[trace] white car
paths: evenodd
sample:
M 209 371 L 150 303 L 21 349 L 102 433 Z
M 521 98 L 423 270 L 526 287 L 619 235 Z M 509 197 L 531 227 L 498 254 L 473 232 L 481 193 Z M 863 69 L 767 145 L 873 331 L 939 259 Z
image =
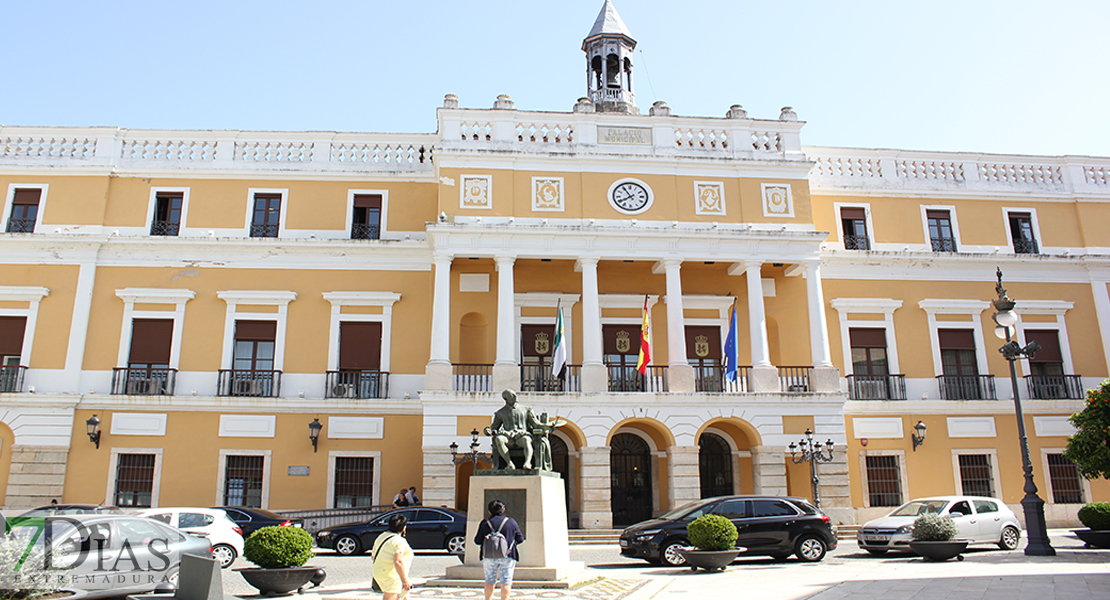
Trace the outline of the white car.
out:
M 222 568 L 228 568 L 243 551 L 244 540 L 241 529 L 222 509 L 196 508 L 150 508 L 137 510 L 136 514 L 163 522 L 191 534 L 206 537 L 211 543 L 213 556 L 220 562 Z
M 857 533 L 857 540 L 859 547 L 877 555 L 890 551 L 909 551 L 914 520 L 921 515 L 930 513 L 950 516 L 959 529 L 958 539 L 966 539 L 972 544 L 996 544 L 1003 550 L 1017 549 L 1021 535 L 1021 527 L 1014 513 L 1001 501 L 995 498 L 971 496 L 940 496 L 912 500 L 899 507 L 883 518 L 870 521 L 863 525 Z

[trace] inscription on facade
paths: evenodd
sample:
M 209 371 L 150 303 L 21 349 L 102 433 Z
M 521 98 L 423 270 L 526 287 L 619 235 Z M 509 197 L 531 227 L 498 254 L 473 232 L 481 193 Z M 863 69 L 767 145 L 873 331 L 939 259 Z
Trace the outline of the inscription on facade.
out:
M 603 143 L 635 145 L 648 145 L 652 144 L 651 128 L 629 128 L 607 127 L 598 127 L 599 141 Z

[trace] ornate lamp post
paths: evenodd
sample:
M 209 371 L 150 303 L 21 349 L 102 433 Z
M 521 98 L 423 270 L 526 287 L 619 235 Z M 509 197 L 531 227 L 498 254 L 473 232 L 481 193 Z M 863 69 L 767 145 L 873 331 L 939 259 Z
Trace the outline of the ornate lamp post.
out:
M 1032 358 L 1035 352 L 1040 349 L 1040 345 L 1034 341 L 1023 347 L 1010 338 L 1018 318 L 1013 311 L 1016 302 L 1007 297 L 1006 290 L 1002 285 L 1002 272 L 998 268 L 996 290 L 998 298 L 991 302 L 996 310 L 992 318 L 997 323 L 996 334 L 1007 342 L 999 351 L 1009 363 L 1010 374 L 1013 392 L 1025 481 L 1023 488 L 1025 495 L 1021 502 L 1024 512 L 1027 535 L 1026 555 L 1053 556 L 1057 553 L 1052 547 L 1048 536 L 1044 511 L 1044 502 L 1037 494 L 1029 451 L 1014 362 L 1021 357 Z
M 808 461 L 810 465 L 812 490 L 815 505 L 820 509 L 820 500 L 818 490 L 819 480 L 817 476 L 816 463 L 821 462 L 830 462 L 833 457 L 833 442 L 829 440 L 823 444 L 818 441 L 814 443 L 812 431 L 808 427 L 803 437 L 798 444 L 793 442 L 788 446 L 791 452 L 791 460 L 797 465 Z
M 492 464 L 490 453 L 478 452 L 479 443 L 478 439 L 479 435 L 478 429 L 474 428 L 471 433 L 472 439 L 470 446 L 471 451 L 460 455 L 458 453 L 458 444 L 454 442 L 449 446 L 451 450 L 453 464 L 458 465 L 464 464 L 467 462 L 472 462 L 474 471 L 477 472 L 477 465 L 479 460 Z

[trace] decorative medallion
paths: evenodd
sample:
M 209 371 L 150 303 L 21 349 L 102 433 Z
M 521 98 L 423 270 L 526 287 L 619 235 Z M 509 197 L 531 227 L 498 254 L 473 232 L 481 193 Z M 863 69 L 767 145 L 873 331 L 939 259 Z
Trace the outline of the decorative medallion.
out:
M 618 331 L 615 336 L 615 341 L 616 349 L 621 353 L 628 353 L 631 348 L 631 341 L 629 331 Z
M 533 177 L 532 182 L 533 193 L 532 200 L 532 207 L 533 211 L 556 211 L 560 212 L 565 210 L 564 197 L 564 182 L 563 178 L 547 178 Z
M 765 217 L 793 217 L 793 211 L 791 189 L 788 184 L 765 184 L 761 184 L 763 203 L 763 212 Z
M 460 197 L 460 208 L 467 209 L 467 208 L 488 209 L 492 208 L 491 191 L 491 176 L 475 175 L 462 175 L 460 178 L 461 182 Z
M 696 356 L 700 358 L 708 357 L 710 349 L 708 336 L 702 335 L 695 336 L 695 344 L 694 348 Z
M 614 182 L 609 189 L 608 198 L 611 205 L 620 212 L 631 215 L 645 212 L 651 205 L 653 201 L 653 194 L 650 187 L 642 181 L 630 178 L 626 178 Z
M 723 216 L 726 214 L 724 200 L 723 184 L 720 182 L 694 182 L 695 188 L 696 203 L 695 210 L 697 215 L 714 215 Z
M 537 355 L 547 355 L 550 348 L 549 334 L 542 332 L 536 334 L 534 342 L 535 342 L 534 348 Z

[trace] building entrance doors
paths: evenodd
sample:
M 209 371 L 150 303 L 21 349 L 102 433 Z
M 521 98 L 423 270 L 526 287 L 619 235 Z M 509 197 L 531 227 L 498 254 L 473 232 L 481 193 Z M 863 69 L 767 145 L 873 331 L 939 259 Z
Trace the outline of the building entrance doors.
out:
M 652 518 L 652 494 L 654 486 L 652 481 L 650 448 L 642 439 L 633 434 L 622 433 L 614 436 L 611 445 L 611 502 L 614 527 L 623 527 Z

